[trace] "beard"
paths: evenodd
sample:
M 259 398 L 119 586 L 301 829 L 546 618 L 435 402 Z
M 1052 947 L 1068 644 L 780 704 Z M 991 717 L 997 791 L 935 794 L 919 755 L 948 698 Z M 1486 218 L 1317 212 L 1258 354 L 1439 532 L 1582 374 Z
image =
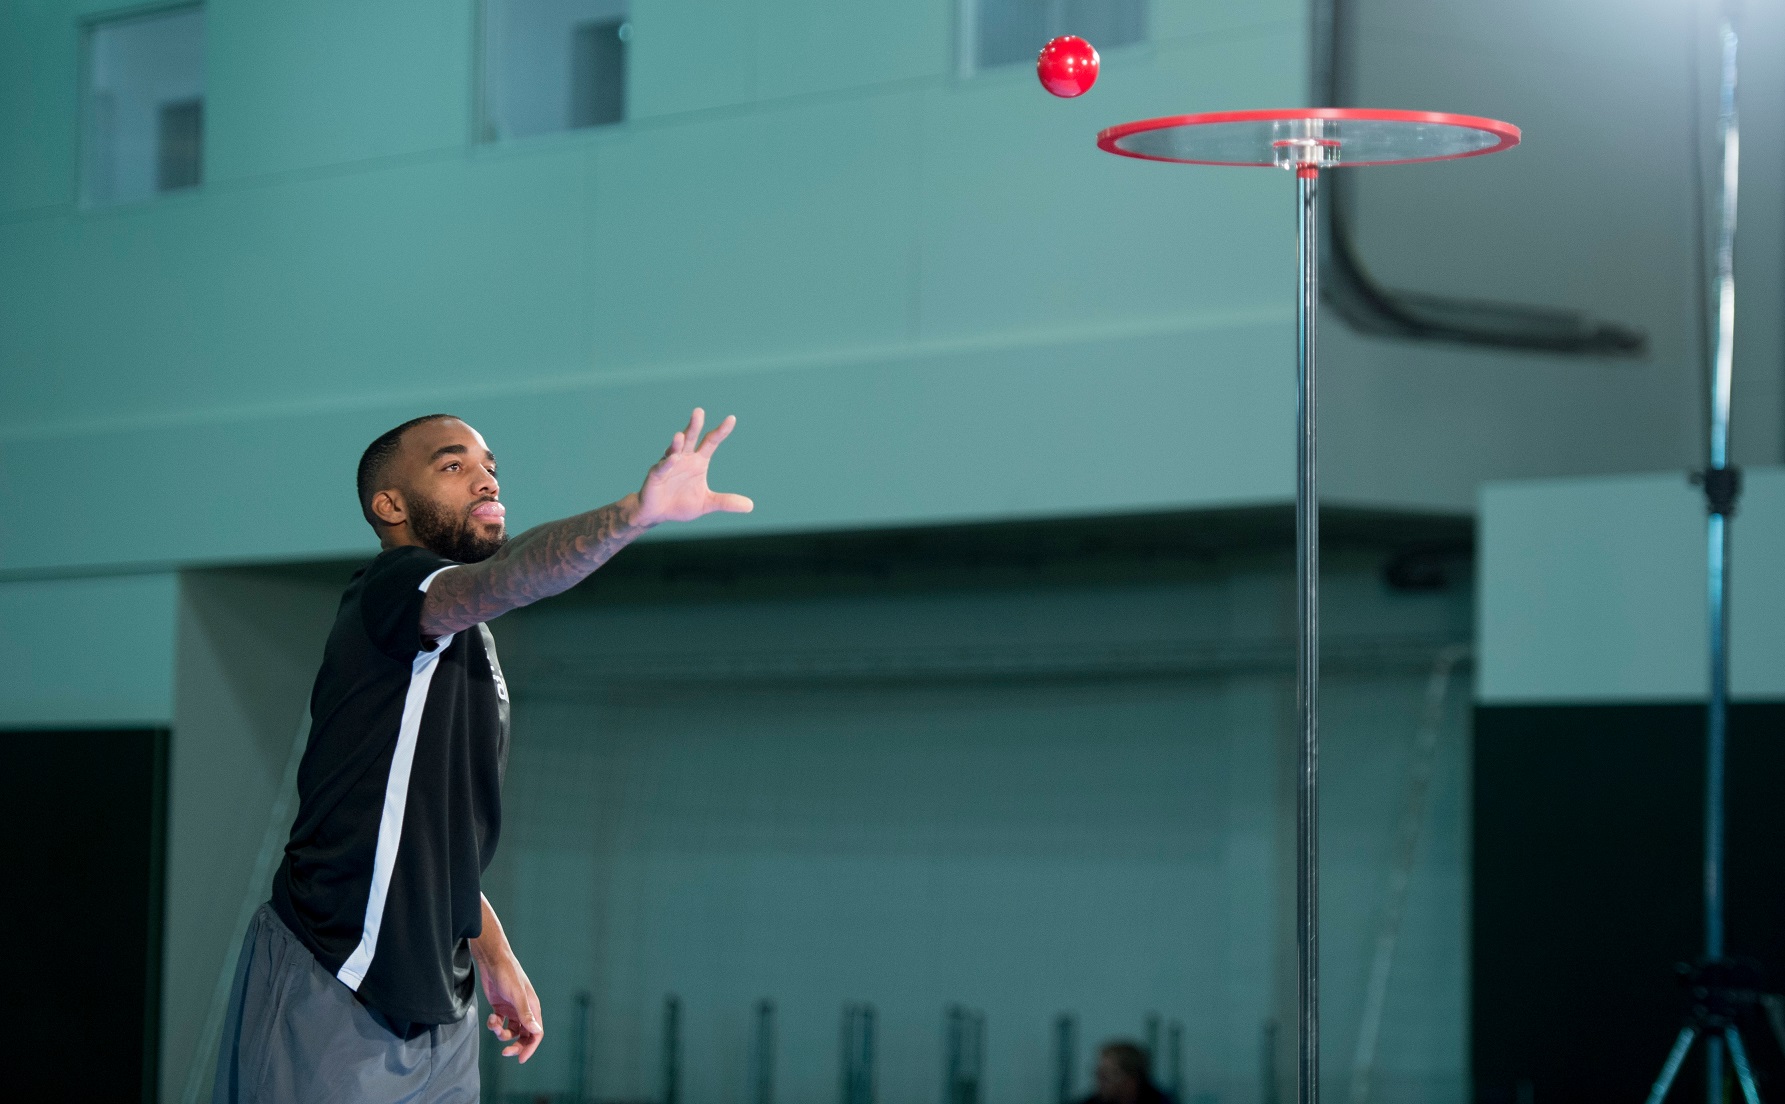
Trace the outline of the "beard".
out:
M 424 546 L 440 555 L 461 563 L 477 563 L 489 558 L 506 543 L 506 533 L 500 526 L 493 535 L 482 531 L 485 526 L 470 519 L 470 511 L 487 499 L 472 503 L 461 513 L 455 514 L 429 499 L 413 493 L 405 496 L 409 512 L 409 525 L 412 535 Z

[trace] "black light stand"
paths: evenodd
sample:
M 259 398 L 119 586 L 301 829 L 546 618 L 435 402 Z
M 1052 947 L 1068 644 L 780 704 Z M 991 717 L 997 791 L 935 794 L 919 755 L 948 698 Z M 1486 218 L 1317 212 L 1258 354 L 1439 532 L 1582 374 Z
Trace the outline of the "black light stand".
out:
M 1706 1104 L 1724 1104 L 1724 1044 L 1747 1104 L 1762 1104 L 1737 1023 L 1739 1011 L 1760 1001 L 1759 983 L 1749 970 L 1724 958 L 1725 826 L 1725 782 L 1728 694 L 1728 570 L 1730 527 L 1740 489 L 1740 470 L 1729 463 L 1728 442 L 1733 360 L 1734 318 L 1733 260 L 1739 166 L 1739 133 L 1736 108 L 1737 34 L 1733 14 L 1726 7 L 1720 26 L 1719 134 L 1721 141 L 1721 188 L 1714 288 L 1716 315 L 1714 355 L 1710 383 L 1709 464 L 1700 477 L 1707 503 L 1709 682 L 1707 717 L 1704 886 L 1705 952 L 1700 962 L 1683 968 L 1694 1002 L 1649 1096 L 1647 1104 L 1662 1104 L 1695 1040 L 1706 1044 Z

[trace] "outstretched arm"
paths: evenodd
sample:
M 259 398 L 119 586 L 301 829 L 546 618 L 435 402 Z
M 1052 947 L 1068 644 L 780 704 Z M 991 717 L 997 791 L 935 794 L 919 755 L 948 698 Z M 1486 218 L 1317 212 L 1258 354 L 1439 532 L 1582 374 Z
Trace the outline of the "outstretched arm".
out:
M 713 493 L 706 484 L 712 454 L 736 425 L 731 416 L 701 439 L 704 412 L 697 407 L 685 429 L 676 433 L 666 454 L 650 469 L 639 491 L 605 507 L 535 527 L 511 539 L 491 558 L 440 574 L 429 587 L 421 612 L 421 635 L 438 639 L 563 591 L 581 581 L 643 533 L 661 522 L 691 520 L 712 512 L 749 512 L 754 504 L 744 495 Z
M 588 513 L 539 525 L 512 539 L 487 560 L 442 573 L 430 585 L 421 610 L 421 630 L 423 637 L 436 638 L 454 633 L 565 590 L 582 580 L 651 526 L 639 523 L 636 494 Z

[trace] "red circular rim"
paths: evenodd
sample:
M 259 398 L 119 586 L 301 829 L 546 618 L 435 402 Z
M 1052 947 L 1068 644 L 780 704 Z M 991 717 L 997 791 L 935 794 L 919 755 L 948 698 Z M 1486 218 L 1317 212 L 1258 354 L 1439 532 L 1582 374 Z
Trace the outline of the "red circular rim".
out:
M 1254 122 L 1308 119 L 1418 123 L 1474 129 L 1495 134 L 1500 141 L 1491 146 L 1469 152 L 1392 160 L 1339 163 L 1325 168 L 1365 165 L 1411 164 L 1456 159 L 1500 152 L 1519 144 L 1523 133 L 1513 124 L 1483 117 L 1446 113 L 1389 109 L 1327 108 L 1307 108 L 1218 112 L 1160 117 L 1111 126 L 1098 133 L 1097 146 L 1106 152 L 1137 159 L 1183 164 L 1276 167 L 1273 161 L 1209 161 L 1155 156 L 1123 149 L 1115 143 L 1132 134 L 1166 128 L 1236 122 Z

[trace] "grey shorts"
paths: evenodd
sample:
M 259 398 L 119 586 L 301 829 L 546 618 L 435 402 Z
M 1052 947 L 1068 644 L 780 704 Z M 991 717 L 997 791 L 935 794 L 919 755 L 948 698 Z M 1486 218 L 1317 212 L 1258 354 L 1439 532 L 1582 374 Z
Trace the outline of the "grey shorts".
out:
M 455 1023 L 429 1026 L 394 1023 L 361 1003 L 343 983 L 326 971 L 266 904 L 255 913 L 243 943 L 220 1047 L 212 1104 L 321 1104 L 325 1102 L 403 1102 L 407 1104 L 471 1104 L 479 1099 L 478 1036 L 474 1013 Z

